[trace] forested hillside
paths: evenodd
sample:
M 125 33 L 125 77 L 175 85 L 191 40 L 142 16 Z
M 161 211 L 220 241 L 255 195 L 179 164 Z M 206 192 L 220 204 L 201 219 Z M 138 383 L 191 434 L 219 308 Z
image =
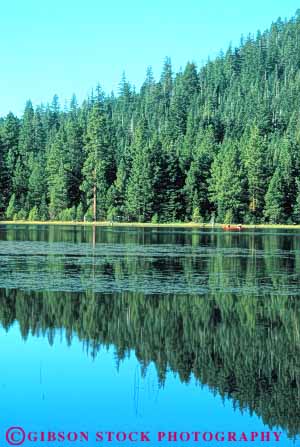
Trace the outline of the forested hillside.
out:
M 277 20 L 268 31 L 242 39 L 239 47 L 229 49 L 199 69 L 190 61 L 180 73 L 173 73 L 170 59 L 165 60 L 159 82 L 154 79 L 151 68 L 147 70 L 146 79 L 138 93 L 123 76 L 118 95 L 105 95 L 99 86 L 80 107 L 74 96 L 67 109 L 61 109 L 56 96 L 50 105 L 34 108 L 29 100 L 21 119 L 11 113 L 0 120 L 0 213 L 2 219 L 57 220 L 116 220 L 148 222 L 207 221 L 256 223 L 261 222 L 279 223 L 300 221 L 300 10 L 290 21 Z

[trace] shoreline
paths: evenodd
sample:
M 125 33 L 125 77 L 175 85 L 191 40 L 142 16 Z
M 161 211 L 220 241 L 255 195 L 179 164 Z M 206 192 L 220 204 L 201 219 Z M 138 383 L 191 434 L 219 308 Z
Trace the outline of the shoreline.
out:
M 226 224 L 217 223 L 213 225 L 209 223 L 195 223 L 191 222 L 181 223 L 150 223 L 128 222 L 115 222 L 105 221 L 89 222 L 67 221 L 32 221 L 24 220 L 11 221 L 8 220 L 4 221 L 0 221 L 0 225 L 48 225 L 81 226 L 94 227 L 92 226 L 105 227 L 122 227 L 145 228 L 153 228 L 157 227 L 162 228 L 221 228 Z M 243 229 L 300 229 L 300 224 L 241 224 Z

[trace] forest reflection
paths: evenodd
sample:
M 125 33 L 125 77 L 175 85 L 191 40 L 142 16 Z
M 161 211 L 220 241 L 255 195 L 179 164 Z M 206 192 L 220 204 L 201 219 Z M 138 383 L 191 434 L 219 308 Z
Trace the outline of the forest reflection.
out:
M 231 294 L 218 294 L 207 296 L 173 295 L 154 295 L 148 296 L 138 293 L 107 294 L 59 292 L 31 292 L 16 290 L 0 289 L 0 323 L 7 331 L 17 320 L 24 340 L 30 334 L 48 337 L 49 343 L 54 344 L 56 335 L 62 328 L 70 345 L 75 334 L 82 341 L 91 355 L 96 356 L 100 348 L 114 345 L 118 363 L 134 350 L 143 370 L 154 361 L 161 386 L 165 384 L 168 371 L 176 372 L 182 382 L 189 382 L 193 375 L 202 385 L 207 384 L 211 390 L 231 399 L 235 407 L 241 410 L 248 409 L 260 416 L 269 427 L 279 426 L 287 431 L 290 437 L 300 433 L 300 387 L 299 360 L 300 356 L 299 313 L 300 304 L 298 298 L 272 295 L 261 297 L 250 297 Z

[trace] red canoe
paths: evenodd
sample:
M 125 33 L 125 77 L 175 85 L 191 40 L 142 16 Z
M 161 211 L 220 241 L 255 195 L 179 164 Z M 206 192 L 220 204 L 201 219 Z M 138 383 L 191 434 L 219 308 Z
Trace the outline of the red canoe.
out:
M 229 225 L 225 225 L 221 228 L 223 228 L 223 230 L 228 231 L 242 231 L 243 229 L 242 225 L 235 225 L 227 224 Z

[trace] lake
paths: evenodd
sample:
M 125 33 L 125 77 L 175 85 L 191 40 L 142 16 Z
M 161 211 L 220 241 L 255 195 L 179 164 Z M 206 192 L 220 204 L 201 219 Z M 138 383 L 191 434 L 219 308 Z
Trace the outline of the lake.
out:
M 300 234 L 295 230 L 252 230 L 234 233 L 211 229 L 58 226 L 54 225 L 0 225 L 0 232 L 0 420 L 0 446 L 6 445 L 5 436 L 10 436 L 10 444 L 20 445 L 25 435 L 24 445 L 86 445 L 90 446 L 109 445 L 192 446 L 196 445 L 223 446 L 259 445 L 300 446 Z M 262 441 L 261 433 L 271 432 L 271 442 Z M 141 439 L 141 432 L 148 432 L 150 442 Z M 228 438 L 228 432 L 237 434 L 237 442 Z M 281 433 L 279 442 L 275 442 L 274 432 Z M 257 437 L 251 442 L 250 433 L 257 433 Z

